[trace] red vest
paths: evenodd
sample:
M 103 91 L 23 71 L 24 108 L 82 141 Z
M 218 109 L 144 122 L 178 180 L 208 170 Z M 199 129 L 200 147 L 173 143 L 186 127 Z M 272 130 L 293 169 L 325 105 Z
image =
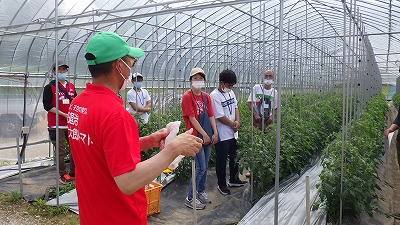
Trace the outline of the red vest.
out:
M 73 98 L 75 97 L 75 93 L 76 93 L 74 85 L 71 83 L 67 82 L 66 87 L 65 89 L 63 85 L 59 84 L 58 89 L 59 87 L 58 98 L 59 96 L 58 103 L 59 110 L 65 113 L 68 113 L 69 107 Z M 48 127 L 52 127 L 56 126 L 56 114 L 52 113 L 53 112 L 48 112 L 47 115 L 48 123 Z M 52 104 L 55 108 L 56 106 L 56 87 L 53 83 L 53 85 L 51 85 L 52 93 Z M 59 126 L 67 126 L 67 119 L 59 114 Z M 70 100 L 64 93 L 69 93 L 67 94 L 70 96 Z

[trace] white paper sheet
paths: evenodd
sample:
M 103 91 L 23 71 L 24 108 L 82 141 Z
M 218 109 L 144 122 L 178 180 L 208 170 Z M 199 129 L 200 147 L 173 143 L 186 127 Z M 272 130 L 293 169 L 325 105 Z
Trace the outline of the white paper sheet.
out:
M 394 134 L 394 132 L 392 132 L 388 134 L 389 148 L 390 148 L 391 141 Z

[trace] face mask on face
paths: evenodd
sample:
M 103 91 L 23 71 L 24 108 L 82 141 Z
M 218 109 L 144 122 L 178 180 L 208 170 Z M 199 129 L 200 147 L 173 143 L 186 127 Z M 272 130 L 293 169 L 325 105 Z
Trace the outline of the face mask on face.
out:
M 192 86 L 197 89 L 200 89 L 205 87 L 205 82 L 203 81 L 192 81 Z
M 130 82 L 131 84 L 131 76 L 128 76 L 127 80 L 123 75 L 122 73 L 119 74 L 123 77 L 124 81 L 124 82 L 121 87 L 120 90 L 121 91 L 125 89 L 126 89 L 126 88 L 129 84 Z M 130 71 L 131 69 L 121 58 L 121 60 L 125 66 L 127 66 L 129 69 Z
M 274 83 L 274 81 L 273 80 L 265 79 L 264 79 L 263 83 L 266 85 L 273 85 Z
M 135 88 L 141 88 L 142 86 L 142 82 L 134 82 L 133 85 Z
M 223 92 L 228 93 L 232 90 L 233 89 L 231 89 L 224 87 L 223 90 Z
M 67 76 L 67 73 L 58 73 L 57 76 L 59 80 L 65 80 Z

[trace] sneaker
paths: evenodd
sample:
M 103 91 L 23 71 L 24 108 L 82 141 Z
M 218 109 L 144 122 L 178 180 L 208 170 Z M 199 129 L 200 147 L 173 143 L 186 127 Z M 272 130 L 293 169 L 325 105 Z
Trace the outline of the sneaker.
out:
M 209 204 L 211 203 L 211 199 L 210 201 L 206 192 L 200 192 L 202 193 L 197 193 L 197 197 L 200 201 L 201 203 L 205 204 Z
M 60 177 L 59 181 L 60 183 L 66 185 L 64 184 L 71 183 L 75 180 L 68 174 L 65 174 L 61 177 Z
M 229 189 L 230 188 L 225 187 L 222 187 L 218 186 L 217 189 L 219 190 L 221 194 L 226 195 L 230 195 L 231 193 Z
M 237 181 L 229 182 L 228 181 L 228 186 L 233 187 L 239 187 L 244 186 L 247 182 L 239 180 L 235 180 Z
M 196 210 L 200 210 L 204 209 L 206 205 L 200 202 L 200 200 L 196 198 Z M 193 199 L 189 200 L 188 197 L 185 199 L 185 203 L 184 204 L 188 207 L 192 209 L 193 209 Z

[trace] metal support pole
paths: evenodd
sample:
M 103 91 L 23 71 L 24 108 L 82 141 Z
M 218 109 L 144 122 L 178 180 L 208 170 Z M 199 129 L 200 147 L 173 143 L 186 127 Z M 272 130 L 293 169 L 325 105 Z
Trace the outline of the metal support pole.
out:
M 55 34 L 55 80 L 56 86 L 55 84 L 56 90 L 56 94 L 55 92 L 56 99 L 55 104 L 56 102 L 56 157 L 56 174 L 57 172 L 56 181 L 56 199 L 57 207 L 59 207 L 59 183 L 58 179 L 59 173 L 59 144 L 59 103 L 58 98 L 59 100 L 59 89 L 58 82 L 59 84 L 57 73 L 58 75 L 58 28 L 57 30 L 58 24 L 58 0 L 55 0 L 55 29 L 56 27 Z
M 310 211 L 311 207 L 310 194 L 310 177 L 308 176 L 305 177 L 306 183 L 306 225 L 310 225 Z
M 192 193 L 193 211 L 193 219 L 194 225 L 197 225 L 197 217 L 196 202 L 197 198 L 196 183 L 195 166 L 195 160 L 193 157 L 192 162 L 192 171 L 191 169 L 192 175 Z
M 19 137 L 16 138 L 17 151 L 18 167 L 19 175 L 20 191 L 20 196 L 22 200 L 23 198 L 23 192 L 22 177 L 21 164 L 22 162 L 20 154 Z
M 345 137 L 345 133 L 346 121 L 345 117 L 346 109 L 346 104 L 345 100 L 346 92 L 345 88 L 346 72 L 346 40 L 344 37 L 343 42 L 343 48 L 342 79 L 341 85 L 342 87 L 342 108 L 343 106 L 342 113 L 342 134 L 341 139 L 342 137 L 341 156 L 341 165 L 340 186 L 340 196 L 343 192 L 344 167 L 344 159 Z M 345 0 L 341 3 L 343 3 L 343 34 L 346 35 L 346 0 Z M 339 225 L 342 225 L 343 208 L 343 204 L 342 197 L 340 197 L 339 216 Z
M 280 17 L 279 28 L 279 48 L 278 55 L 279 53 L 278 62 L 278 96 L 277 125 L 276 147 L 275 170 L 275 202 L 274 221 L 274 225 L 278 225 L 278 214 L 279 192 L 279 178 L 280 148 L 280 143 L 281 121 L 281 100 L 282 72 L 282 60 L 283 30 L 283 1 L 280 1 L 280 14 L 279 19 Z

